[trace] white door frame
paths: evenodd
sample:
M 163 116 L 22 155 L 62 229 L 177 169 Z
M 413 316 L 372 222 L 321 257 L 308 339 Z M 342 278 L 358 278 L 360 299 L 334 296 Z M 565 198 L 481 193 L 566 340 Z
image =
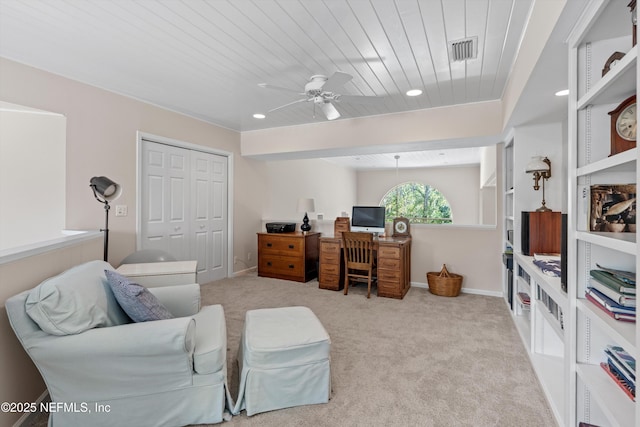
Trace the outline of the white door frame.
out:
M 137 167 L 136 178 L 136 202 L 137 206 L 136 213 L 136 250 L 140 250 L 142 246 L 141 234 L 142 226 L 142 218 L 141 214 L 142 198 L 141 190 L 142 184 L 142 139 L 176 147 L 208 153 L 227 157 L 227 233 L 228 238 L 227 245 L 227 277 L 232 277 L 234 273 L 233 268 L 234 249 L 233 244 L 233 201 L 234 197 L 233 188 L 233 164 L 234 154 L 230 152 L 190 143 L 145 132 L 137 131 L 136 136 L 136 163 Z

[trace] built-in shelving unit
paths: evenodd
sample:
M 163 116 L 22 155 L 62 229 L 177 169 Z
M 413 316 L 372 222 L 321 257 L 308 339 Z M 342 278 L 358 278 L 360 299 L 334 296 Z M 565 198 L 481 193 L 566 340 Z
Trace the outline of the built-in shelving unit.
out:
M 637 93 L 638 81 L 637 46 L 632 46 L 631 12 L 626 1 L 591 0 L 569 37 L 569 87 L 570 91 L 568 125 L 569 138 L 568 169 L 569 173 L 568 252 L 568 290 L 567 333 L 572 344 L 569 353 L 569 408 L 567 425 L 577 425 L 581 422 L 602 426 L 636 427 L 640 421 L 640 404 L 629 398 L 599 365 L 607 360 L 604 351 L 607 345 L 619 345 L 637 360 L 639 356 L 640 331 L 636 323 L 616 321 L 585 297 L 591 270 L 597 268 L 596 264 L 634 272 L 638 269 L 638 244 L 635 233 L 591 232 L 590 225 L 591 186 L 598 184 L 632 184 L 638 181 L 638 148 L 611 154 L 610 137 L 611 128 L 609 112 L 627 98 Z M 603 76 L 603 68 L 607 59 L 615 52 L 624 52 L 624 57 Z
M 570 346 L 566 332 L 566 314 L 569 308 L 568 295 L 561 289 L 560 278 L 547 275 L 534 263 L 534 258 L 517 252 L 514 255 L 514 268 L 517 273 L 517 284 L 518 292 L 527 292 L 530 296 L 530 304 L 528 308 L 516 307 L 513 313 L 514 321 L 526 348 L 533 367 L 557 421 L 561 426 L 568 425 L 566 421 L 568 387 L 567 380 L 568 376 L 567 363 Z
M 515 225 L 514 214 L 514 200 L 515 194 L 513 166 L 514 168 L 514 155 L 513 132 L 507 138 L 504 144 L 503 151 L 503 183 L 504 187 L 502 196 L 503 198 L 503 222 L 502 226 L 504 255 L 503 260 L 505 267 L 503 271 L 503 295 L 511 309 L 513 302 L 513 293 L 515 277 L 512 269 L 507 268 L 507 258 L 512 258 L 514 242 L 514 229 Z
M 526 173 L 526 166 L 533 156 L 549 156 L 552 160 L 553 178 L 547 184 L 548 205 L 555 211 L 561 211 L 564 207 L 561 202 L 567 179 L 559 173 L 563 159 L 562 124 L 552 124 L 512 129 L 503 146 L 503 171 L 504 175 L 503 202 L 503 241 L 505 250 L 512 249 L 513 255 L 511 280 L 509 270 L 505 267 L 504 282 L 504 295 L 516 328 L 553 413 L 561 426 L 567 425 L 568 363 L 569 342 L 566 335 L 565 314 L 569 308 L 567 294 L 561 289 L 560 278 L 548 276 L 533 262 L 535 258 L 521 254 L 521 220 L 523 211 L 533 211 L 541 205 L 542 196 L 541 191 L 534 191 L 532 175 Z

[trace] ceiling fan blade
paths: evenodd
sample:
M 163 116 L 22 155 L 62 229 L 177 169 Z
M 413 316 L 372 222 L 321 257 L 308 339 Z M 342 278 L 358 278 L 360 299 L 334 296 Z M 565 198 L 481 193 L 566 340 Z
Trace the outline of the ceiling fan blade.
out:
M 350 81 L 353 77 L 349 74 L 340 71 L 336 71 L 331 77 L 329 77 L 322 87 L 322 90 L 325 91 L 332 92 L 342 87 L 346 83 Z
M 334 120 L 339 118 L 340 114 L 337 109 L 333 106 L 333 104 L 329 102 L 325 102 L 321 107 L 323 112 L 328 120 Z
M 272 85 L 265 83 L 259 83 L 258 86 L 264 88 L 282 91 L 299 94 L 300 95 L 304 95 L 304 93 L 302 93 L 297 90 Z
M 305 102 L 308 100 L 305 98 L 301 99 L 299 99 L 286 104 L 280 106 L 270 110 L 267 112 L 272 112 L 283 108 L 291 106 L 298 103 Z
M 339 102 L 359 104 L 368 105 L 380 105 L 382 100 L 380 97 L 372 96 L 367 96 L 345 95 L 336 95 L 335 101 Z

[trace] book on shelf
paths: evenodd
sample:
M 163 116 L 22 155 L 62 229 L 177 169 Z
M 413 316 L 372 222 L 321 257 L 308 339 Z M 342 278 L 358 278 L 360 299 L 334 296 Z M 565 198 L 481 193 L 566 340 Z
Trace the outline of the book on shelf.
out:
M 610 370 L 615 373 L 617 377 L 623 380 L 629 387 L 635 397 L 635 381 L 630 377 L 629 373 L 624 370 L 621 366 L 618 361 L 610 357 L 609 357 L 607 361 Z
M 631 314 L 615 313 L 610 311 L 590 294 L 587 292 L 585 295 L 587 299 L 604 312 L 608 315 L 616 320 L 623 321 L 631 322 L 635 322 L 636 318 L 635 314 L 629 315 Z
M 520 301 L 523 305 L 529 306 L 530 304 L 530 298 L 528 294 L 524 292 L 518 292 L 518 297 Z
M 635 392 L 632 392 L 632 390 L 628 383 L 627 383 L 614 372 L 610 368 L 609 364 L 605 362 L 601 362 L 600 365 L 603 369 L 624 392 L 630 398 L 635 402 Z
M 610 311 L 616 313 L 629 314 L 636 315 L 636 307 L 626 307 L 616 302 L 612 299 L 597 290 L 593 288 L 587 288 L 587 293 L 597 300 L 605 307 Z
M 628 283 L 635 285 L 636 277 L 636 272 L 631 272 L 624 270 L 615 269 L 604 267 L 596 263 L 596 266 L 600 269 L 610 273 L 614 275 L 619 279 Z
M 534 253 L 533 258 L 535 259 L 533 260 L 550 261 L 560 261 L 561 257 L 562 256 L 558 253 Z
M 636 307 L 636 299 L 635 295 L 629 295 L 620 293 L 612 289 L 608 286 L 601 283 L 599 281 L 592 277 L 589 283 L 589 287 L 595 289 L 599 291 L 603 294 L 607 296 L 619 304 L 626 307 Z
M 631 377 L 634 380 L 634 384 L 636 378 L 635 374 L 636 370 L 636 363 L 634 358 L 625 351 L 622 347 L 618 346 L 611 345 L 607 345 L 605 352 L 607 355 L 615 359 L 622 365 L 622 369 L 628 372 Z
M 636 290 L 635 281 L 632 283 L 628 283 L 622 280 L 613 274 L 609 272 L 602 270 L 597 270 L 593 269 L 589 271 L 591 276 L 599 282 L 609 287 L 613 290 L 620 293 L 632 295 L 636 295 Z

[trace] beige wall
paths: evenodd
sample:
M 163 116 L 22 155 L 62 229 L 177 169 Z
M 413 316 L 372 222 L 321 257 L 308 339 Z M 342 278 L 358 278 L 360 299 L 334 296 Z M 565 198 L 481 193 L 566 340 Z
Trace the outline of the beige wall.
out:
M 259 227 L 264 200 L 265 182 L 261 177 L 264 165 L 259 162 L 240 156 L 240 136 L 238 132 L 219 127 L 179 114 L 4 59 L 0 57 L 0 100 L 65 115 L 67 122 L 66 170 L 66 228 L 99 230 L 104 223 L 103 206 L 95 201 L 88 185 L 91 176 L 105 175 L 123 186 L 123 193 L 117 202 L 130 208 L 128 217 L 110 216 L 110 262 L 116 266 L 123 257 L 136 250 L 136 175 L 137 171 L 136 134 L 139 131 L 234 153 L 233 175 L 234 219 L 234 247 L 244 251 L 255 247 L 255 227 Z
M 365 153 L 384 148 L 386 152 L 401 151 L 411 147 L 423 150 L 443 147 L 442 142 L 448 140 L 447 144 L 450 149 L 457 139 L 491 137 L 502 133 L 502 113 L 500 100 L 486 102 L 420 110 L 394 114 L 341 120 L 280 128 L 267 129 L 242 133 L 242 154 L 246 156 L 293 155 L 297 158 L 310 157 L 317 157 L 333 152 L 341 152 L 345 154 Z
M 297 202 L 299 198 L 314 198 L 316 211 L 309 214 L 309 219 L 315 219 L 318 213 L 322 213 L 327 220 L 334 219 L 344 211 L 350 212 L 356 200 L 356 173 L 351 169 L 331 163 L 322 159 L 308 159 L 302 160 L 268 161 L 266 165 L 269 197 L 266 208 L 263 213 L 263 220 L 281 220 L 301 222 L 303 215 L 297 212 Z
M 45 385 L 39 373 L 17 339 L 10 326 L 5 309 L 5 301 L 10 297 L 35 286 L 45 279 L 83 262 L 102 258 L 103 241 L 100 235 L 98 237 L 59 249 L 0 265 L 0 349 L 0 402 L 34 402 L 45 390 Z M 21 414 L 0 412 L 0 426 L 10 426 L 19 418 Z
M 449 202 L 452 212 L 454 224 L 479 224 L 479 208 L 480 170 L 479 166 L 407 169 L 399 169 L 397 179 L 395 170 L 385 170 L 381 171 L 371 170 L 358 172 L 357 176 L 358 182 L 357 186 L 358 190 L 357 204 L 365 205 L 378 205 L 380 201 L 389 190 L 398 184 L 413 181 L 430 185 L 440 191 Z
M 65 225 L 65 164 L 66 120 L 62 115 L 22 108 L 14 104 L 0 102 L 0 192 L 0 247 L 0 251 L 54 238 L 60 237 Z

